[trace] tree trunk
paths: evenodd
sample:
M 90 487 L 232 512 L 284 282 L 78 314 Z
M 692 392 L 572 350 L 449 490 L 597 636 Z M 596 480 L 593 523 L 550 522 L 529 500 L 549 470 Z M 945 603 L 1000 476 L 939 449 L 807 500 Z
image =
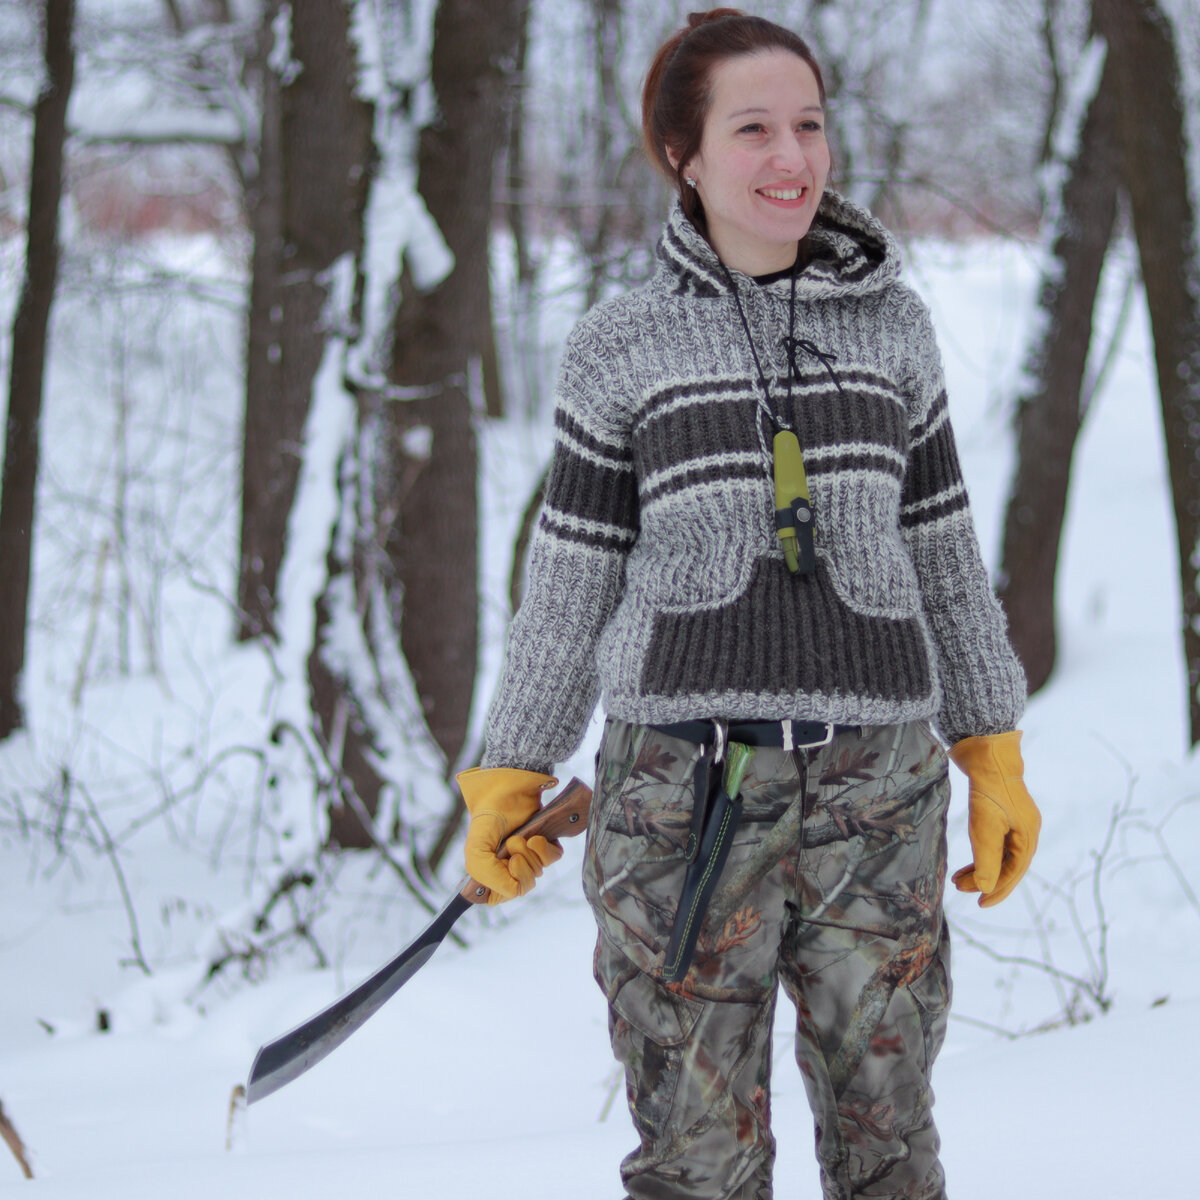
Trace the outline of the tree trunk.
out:
M 25 275 L 13 326 L 3 480 L 0 486 L 0 670 L 0 739 L 23 725 L 20 685 L 25 663 L 41 415 L 49 318 L 56 287 L 59 256 L 58 221 L 62 189 L 66 118 L 75 69 L 73 38 L 75 0 L 44 0 L 44 46 L 45 80 L 35 105 L 28 215 Z
M 1039 331 L 1028 355 L 1026 374 L 1032 386 L 1017 402 L 1017 462 L 1006 511 L 998 592 L 1008 616 L 1010 636 L 1026 672 L 1031 693 L 1042 687 L 1050 676 L 1056 659 L 1055 582 L 1074 446 L 1082 424 L 1082 395 L 1098 285 L 1117 216 L 1119 156 L 1113 137 L 1116 104 L 1112 65 L 1108 62 L 1090 105 L 1077 143 L 1078 149 L 1060 196 L 1058 228 L 1051 260 L 1041 286 Z
M 1188 707 L 1191 745 L 1200 740 L 1200 521 L 1200 265 L 1197 261 L 1197 227 L 1187 178 L 1187 144 L 1179 66 L 1170 23 L 1156 0 L 1094 0 L 1093 17 L 1098 33 L 1107 40 L 1117 95 L 1117 135 L 1122 157 L 1122 180 L 1128 192 L 1151 322 L 1176 525 L 1181 585 L 1183 647 L 1188 679 Z
M 342 255 L 357 254 L 361 243 L 362 213 L 371 154 L 372 109 L 355 95 L 356 64 L 348 33 L 349 14 L 343 0 L 314 0 L 291 8 L 291 64 L 285 65 L 283 80 L 274 69 L 263 70 L 261 143 L 257 177 L 247 200 L 254 240 L 247 351 L 241 540 L 238 589 L 240 640 L 264 634 L 275 638 L 278 577 L 301 460 L 300 448 L 315 376 L 326 344 L 320 320 L 329 289 L 324 274 Z M 268 57 L 278 0 L 273 0 L 264 14 L 262 56 Z
M 618 173 L 618 161 L 614 151 L 614 132 L 620 117 L 617 71 L 621 49 L 621 0 L 591 0 L 594 65 L 598 84 L 599 110 L 595 116 L 595 134 L 593 187 L 602 193 L 591 205 L 591 213 L 582 217 L 586 223 L 582 246 L 589 269 L 583 308 L 590 309 L 601 298 L 612 267 L 609 261 L 618 215 L 609 193 L 613 187 Z
M 328 272 L 343 256 L 359 257 L 373 148 L 373 110 L 356 93 L 358 66 L 349 27 L 350 9 L 340 0 L 291 6 L 291 60 L 282 77 L 269 70 L 263 93 L 263 130 L 259 182 L 254 199 L 255 269 L 249 336 L 241 573 L 239 588 L 243 638 L 263 631 L 274 638 L 279 578 L 302 457 L 302 443 L 316 377 L 329 337 L 345 333 L 322 326 L 331 284 Z M 330 614 L 327 595 L 318 602 L 315 640 L 307 662 L 314 727 L 343 783 L 330 806 L 329 841 L 342 846 L 370 846 L 371 841 L 348 792 L 373 816 L 382 784 L 371 765 L 363 727 L 348 683 L 331 670 L 321 652 Z M 342 567 L 332 546 L 327 559 L 330 579 Z
M 415 682 L 429 730 L 453 769 L 465 743 L 477 662 L 478 544 L 476 420 L 486 411 L 498 411 L 496 370 L 488 264 L 494 156 L 505 132 L 505 112 L 523 5 L 517 0 L 441 0 L 436 19 L 431 73 L 440 115 L 421 135 L 418 160 L 420 193 L 455 257 L 454 270 L 440 283 L 422 292 L 407 269 L 401 281 L 402 299 L 394 325 L 392 383 L 424 393 L 425 398 L 386 404 L 391 500 L 398 514 L 386 547 L 400 587 L 396 598 L 403 651 Z
M 518 295 L 531 287 L 535 276 L 535 268 L 530 252 L 527 216 L 532 208 L 528 196 L 525 156 L 526 109 L 525 100 L 529 87 L 527 75 L 529 40 L 529 10 L 527 6 L 519 19 L 505 152 L 506 197 L 503 208 L 514 246 Z
M 274 638 L 275 595 L 294 480 L 287 484 L 288 474 L 276 438 L 285 429 L 294 432 L 290 447 L 294 455 L 309 399 L 296 400 L 300 414 L 287 412 L 282 391 L 282 366 L 276 331 L 279 260 L 284 239 L 280 83 L 277 73 L 266 65 L 273 43 L 272 27 L 278 12 L 279 0 L 270 0 L 263 14 L 256 55 L 259 65 L 260 136 L 253 178 L 246 180 L 245 205 L 252 238 L 246 361 L 246 391 L 243 435 L 241 520 L 238 586 L 238 640 L 244 641 L 265 633 Z

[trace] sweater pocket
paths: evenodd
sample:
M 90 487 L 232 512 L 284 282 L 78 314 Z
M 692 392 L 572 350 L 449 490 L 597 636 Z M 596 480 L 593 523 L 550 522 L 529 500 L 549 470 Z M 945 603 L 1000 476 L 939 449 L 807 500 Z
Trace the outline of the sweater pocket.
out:
M 901 620 L 913 618 L 923 610 L 917 573 L 899 528 L 900 481 L 882 472 L 818 477 L 813 481 L 817 528 L 817 552 L 827 568 L 830 582 L 842 602 L 857 614 Z
M 921 593 L 916 571 L 906 548 L 898 535 L 890 536 L 881 531 L 872 536 L 846 540 L 833 552 L 819 545 L 817 552 L 826 567 L 831 585 L 846 606 L 860 615 L 903 620 L 915 617 L 922 612 Z
M 669 612 L 695 612 L 727 605 L 745 593 L 751 581 L 756 561 L 750 553 L 736 553 L 727 534 L 701 527 L 658 538 L 653 544 L 647 538 L 644 545 L 653 547 L 634 551 L 627 564 L 626 593 L 641 596 L 650 607 Z

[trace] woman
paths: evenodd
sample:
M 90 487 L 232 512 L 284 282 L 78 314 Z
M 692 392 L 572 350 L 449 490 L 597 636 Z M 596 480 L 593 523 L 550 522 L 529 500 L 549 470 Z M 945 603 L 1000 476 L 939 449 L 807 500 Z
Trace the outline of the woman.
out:
M 950 993 L 943 899 L 948 770 L 938 730 L 971 780 L 969 827 L 975 861 L 954 879 L 988 906 L 1008 896 L 1030 862 L 1041 822 L 1022 781 L 1017 724 L 1026 690 L 978 551 L 948 419 L 940 362 L 927 310 L 901 281 L 895 242 L 869 214 L 825 188 L 830 165 L 820 70 L 804 42 L 786 29 L 728 8 L 695 15 L 654 57 L 642 99 L 647 150 L 678 190 L 649 285 L 592 309 L 569 336 L 560 374 L 555 455 L 524 603 L 512 626 L 502 684 L 488 720 L 485 767 L 459 777 L 472 820 L 467 868 L 504 897 L 523 893 L 558 850 L 540 839 L 510 839 L 507 864 L 493 856 L 498 842 L 535 812 L 551 766 L 574 752 L 601 690 L 607 713 L 586 855 L 585 888 L 600 927 L 595 963 L 641 1144 L 621 1168 L 631 1198 L 769 1198 L 773 1152 L 768 1099 L 774 1001 L 780 981 L 798 1010 L 797 1056 L 813 1110 L 825 1197 L 943 1197 L 928 1072 L 943 1038 Z

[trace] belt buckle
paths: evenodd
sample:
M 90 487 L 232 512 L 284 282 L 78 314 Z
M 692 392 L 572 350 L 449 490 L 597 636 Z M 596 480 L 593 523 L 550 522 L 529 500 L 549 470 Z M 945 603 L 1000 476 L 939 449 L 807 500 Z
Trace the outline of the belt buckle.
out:
M 793 733 L 793 720 L 784 718 L 781 722 L 782 730 L 782 745 L 786 753 L 795 750 L 817 748 L 827 745 L 833 740 L 835 726 L 831 723 L 824 723 L 825 735 L 819 740 L 806 742 L 797 744 L 794 740 Z
M 824 735 L 820 740 L 813 742 L 807 744 L 804 748 L 818 748 L 830 744 L 833 739 L 835 731 L 835 727 L 833 723 L 826 722 L 825 724 L 825 731 Z

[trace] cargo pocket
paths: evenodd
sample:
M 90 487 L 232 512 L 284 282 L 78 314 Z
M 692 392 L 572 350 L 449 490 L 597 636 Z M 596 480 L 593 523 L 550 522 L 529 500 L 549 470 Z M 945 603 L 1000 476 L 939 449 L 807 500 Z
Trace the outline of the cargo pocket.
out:
M 909 989 L 919 1011 L 926 1059 L 927 1074 L 941 1049 L 945 1039 L 952 996 L 952 986 L 949 971 L 949 937 L 947 927 L 943 924 L 938 947 L 932 961 L 923 973 L 911 984 Z
M 674 992 L 644 972 L 602 933 L 597 943 L 595 975 L 608 1000 L 610 1032 L 614 1055 L 625 1066 L 630 1109 L 641 1135 L 659 1140 L 669 1127 L 676 1094 L 685 1064 L 687 1042 L 703 1010 L 702 1003 Z

